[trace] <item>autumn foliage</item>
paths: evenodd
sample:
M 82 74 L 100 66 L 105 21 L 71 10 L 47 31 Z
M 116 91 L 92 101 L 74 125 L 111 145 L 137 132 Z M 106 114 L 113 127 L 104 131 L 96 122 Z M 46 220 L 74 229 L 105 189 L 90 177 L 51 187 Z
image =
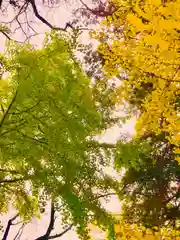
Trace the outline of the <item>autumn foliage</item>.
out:
M 120 224 L 115 225 L 115 229 L 117 233 L 117 240 L 128 240 L 126 239 L 133 240 L 140 240 L 138 239 L 151 240 L 163 239 L 172 240 L 174 239 L 179 240 L 180 238 L 180 237 L 176 237 L 178 236 L 178 232 L 171 229 L 166 228 L 156 229 L 151 230 L 143 227 L 139 227 L 136 225 L 129 225 L 125 223 L 121 222 L 118 223 Z
M 180 81 L 179 54 L 180 43 L 179 39 L 180 33 L 180 21 L 179 17 L 180 9 L 180 1 L 164 1 L 158 0 L 136 1 L 131 1 L 113 0 L 117 7 L 117 11 L 102 22 L 100 28 L 96 33 L 96 37 L 101 43 L 99 47 L 100 53 L 104 55 L 105 62 L 104 69 L 108 78 L 112 76 L 120 76 L 122 83 L 118 91 L 118 103 L 128 102 L 133 109 L 138 110 L 138 118 L 136 126 L 137 133 L 137 137 L 156 135 L 163 134 L 173 148 L 176 155 L 176 159 L 180 161 L 179 155 L 180 151 L 179 147 L 180 137 L 179 95 L 180 93 L 179 87 Z
M 100 42 L 98 50 L 104 60 L 103 69 L 107 80 L 115 77 L 120 82 L 115 98 L 117 103 L 125 107 L 129 116 L 136 115 L 137 119 L 136 124 L 136 134 L 130 142 L 123 142 L 120 140 L 117 144 L 116 156 L 114 162 L 115 168 L 120 172 L 124 166 L 127 170 L 122 178 L 121 183 L 123 189 L 120 198 L 123 202 L 122 210 L 123 222 L 118 225 L 120 239 L 135 239 L 139 237 L 143 239 L 155 239 L 156 235 L 144 235 L 140 236 L 140 227 L 145 225 L 145 229 L 157 227 L 163 231 L 163 237 L 166 239 L 179 236 L 179 232 L 174 236 L 171 232 L 167 233 L 170 226 L 171 230 L 179 227 L 179 222 L 179 179 L 180 147 L 180 66 L 180 43 L 179 39 L 180 35 L 180 1 L 142 0 L 127 1 L 119 0 L 111 0 L 116 7 L 116 11 L 101 22 L 100 25 L 92 35 Z M 131 229 L 134 223 L 139 227 L 135 231 Z

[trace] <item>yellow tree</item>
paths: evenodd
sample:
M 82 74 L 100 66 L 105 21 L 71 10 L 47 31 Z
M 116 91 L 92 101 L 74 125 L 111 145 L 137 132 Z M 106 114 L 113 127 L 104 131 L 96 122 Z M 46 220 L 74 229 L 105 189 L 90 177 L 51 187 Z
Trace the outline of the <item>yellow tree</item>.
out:
M 116 11 L 101 22 L 100 28 L 96 31 L 95 36 L 100 42 L 99 51 L 105 58 L 104 70 L 108 78 L 113 76 L 117 76 L 123 81 L 118 90 L 118 99 L 119 103 L 128 102 L 134 109 L 138 110 L 138 118 L 136 126 L 137 133 L 137 137 L 151 136 L 152 134 L 161 135 L 166 138 L 176 155 L 176 159 L 180 162 L 180 117 L 179 113 L 180 105 L 180 36 L 180 1 L 154 0 L 131 0 L 126 1 L 120 0 L 111 0 L 116 6 Z

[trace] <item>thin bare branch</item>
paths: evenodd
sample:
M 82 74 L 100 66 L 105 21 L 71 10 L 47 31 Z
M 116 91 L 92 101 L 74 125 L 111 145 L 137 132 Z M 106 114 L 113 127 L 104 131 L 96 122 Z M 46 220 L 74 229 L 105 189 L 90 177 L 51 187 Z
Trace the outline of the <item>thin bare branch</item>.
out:
M 23 223 L 21 227 L 19 229 L 13 240 L 20 239 L 20 238 L 22 234 L 24 229 L 25 223 Z
M 95 198 L 96 199 L 104 198 L 110 196 L 114 196 L 118 194 L 114 192 L 111 193 L 108 193 L 100 195 Z
M 84 10 L 86 10 L 90 12 L 92 14 L 98 17 L 106 17 L 110 15 L 112 15 L 112 13 L 108 11 L 105 11 L 105 9 L 92 9 L 88 7 L 89 6 L 82 1 L 84 0 L 79 0 L 83 6 L 84 8 Z
M 73 224 L 72 224 L 68 226 L 65 230 L 58 234 L 51 236 L 50 235 L 48 239 L 54 239 L 62 236 L 70 230 L 71 230 L 71 229 L 73 226 Z
M 10 37 L 5 31 L 1 30 L 0 31 L 8 40 L 12 40 Z
M 60 27 L 56 27 L 54 26 L 43 17 L 39 14 L 37 7 L 35 3 L 35 0 L 29 0 L 29 2 L 30 2 L 34 13 L 37 18 L 46 25 L 50 28 L 54 30 L 57 30 L 66 31 L 68 27 L 72 29 L 74 29 L 72 25 L 70 23 L 66 23 L 66 26 L 64 28 Z
M 7 240 L 8 239 L 8 235 L 13 221 L 20 215 L 17 214 L 9 220 L 5 231 L 3 236 L 2 240 Z

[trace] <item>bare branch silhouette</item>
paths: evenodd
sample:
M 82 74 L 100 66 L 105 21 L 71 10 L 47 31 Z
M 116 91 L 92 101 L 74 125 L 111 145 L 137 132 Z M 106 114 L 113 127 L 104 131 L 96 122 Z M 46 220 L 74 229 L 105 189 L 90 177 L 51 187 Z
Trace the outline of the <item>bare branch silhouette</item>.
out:
M 7 240 L 8 239 L 8 235 L 12 224 L 15 219 L 20 215 L 17 214 L 9 220 L 6 228 L 3 236 L 2 240 Z
M 21 227 L 19 229 L 13 240 L 15 240 L 18 239 L 16 240 L 20 239 L 21 236 L 23 232 L 25 225 L 25 223 L 23 223 Z

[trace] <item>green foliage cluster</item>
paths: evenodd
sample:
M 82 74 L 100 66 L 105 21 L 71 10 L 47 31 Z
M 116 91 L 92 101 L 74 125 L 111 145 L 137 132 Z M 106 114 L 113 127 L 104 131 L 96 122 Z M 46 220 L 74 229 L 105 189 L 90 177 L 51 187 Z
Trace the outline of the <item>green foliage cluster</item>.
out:
M 119 148 L 121 152 L 121 159 L 119 153 L 116 157 L 116 168 L 120 165 L 126 167 L 126 171 L 121 181 L 123 188 L 121 195 L 122 200 L 125 200 L 123 206 L 123 219 L 132 224 L 137 224 L 145 226 L 147 228 L 151 228 L 163 226 L 167 224 L 173 228 L 178 228 L 179 224 L 180 211 L 179 210 L 179 203 L 180 193 L 178 187 L 180 172 L 180 168 L 176 160 L 174 155 L 166 142 L 159 141 L 154 139 L 150 141 L 135 140 L 130 142 Z
M 0 79 L 0 103 L 1 107 L 0 116 L 0 184 L 1 212 L 6 211 L 10 202 L 18 211 L 20 216 L 29 221 L 33 215 L 39 216 L 39 205 L 42 191 L 56 202 L 63 203 L 62 214 L 65 220 L 72 222 L 77 228 L 78 234 L 84 239 L 88 239 L 88 223 L 96 221 L 104 230 L 109 228 L 112 236 L 113 218 L 104 210 L 99 201 L 99 195 L 107 192 L 117 186 L 116 181 L 104 174 L 101 163 L 109 151 L 107 147 L 93 140 L 95 135 L 106 129 L 111 123 L 110 111 L 104 108 L 103 104 L 99 111 L 99 105 L 101 104 L 100 91 L 97 84 L 91 86 L 90 81 L 86 76 L 74 56 L 71 40 L 64 36 L 53 33 L 45 39 L 43 48 L 37 50 L 30 45 L 22 46 L 10 46 L 9 50 L 4 59 L 3 71 L 8 73 L 6 79 Z M 99 94 L 99 99 L 95 96 Z

